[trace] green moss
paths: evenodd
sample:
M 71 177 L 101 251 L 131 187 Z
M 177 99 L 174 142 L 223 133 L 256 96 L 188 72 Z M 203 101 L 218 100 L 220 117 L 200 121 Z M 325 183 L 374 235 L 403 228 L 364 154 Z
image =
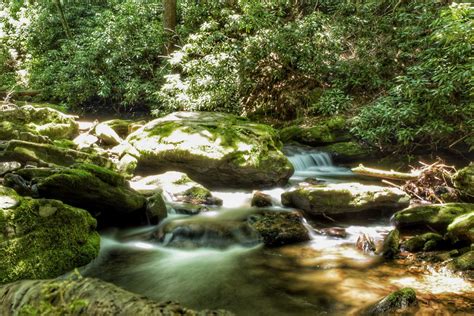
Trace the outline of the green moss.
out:
M 211 197 L 212 196 L 211 192 L 207 189 L 203 187 L 199 186 L 194 186 L 188 189 L 184 192 L 184 196 L 191 198 L 189 199 L 202 200 L 206 200 L 206 199 Z
M 83 170 L 87 171 L 108 184 L 116 186 L 125 185 L 126 181 L 125 177 L 114 171 L 107 168 L 102 167 L 95 165 L 87 163 L 77 163 L 79 164 L 74 164 L 71 168 Z
M 321 145 L 338 141 L 347 138 L 345 129 L 346 121 L 342 116 L 336 116 L 331 118 L 326 119 L 315 122 L 313 126 L 307 126 L 295 125 L 283 128 L 280 132 L 280 137 L 284 142 L 295 141 L 305 144 L 312 145 Z
M 449 267 L 453 270 L 457 271 L 461 271 L 474 270 L 474 251 L 472 250 L 471 250 L 456 258 L 449 264 Z
M 106 121 L 102 123 L 106 124 L 112 128 L 119 136 L 123 138 L 127 136 L 129 132 L 129 127 L 131 123 L 132 125 L 132 121 L 128 120 L 116 119 Z
M 395 257 L 399 252 L 399 248 L 400 234 L 398 230 L 394 229 L 388 234 L 384 240 L 382 252 L 383 257 L 387 259 L 391 259 Z
M 359 143 L 352 141 L 347 142 L 340 142 L 326 146 L 320 150 L 324 151 L 329 152 L 333 154 L 337 157 L 338 156 L 345 159 L 361 159 L 366 157 L 372 153 L 371 150 L 364 147 Z
M 448 226 L 457 216 L 474 211 L 474 204 L 462 203 L 447 203 L 445 204 L 431 205 L 419 206 L 406 209 L 394 214 L 393 220 L 398 228 L 415 227 L 429 230 L 430 227 L 441 231 L 442 232 L 446 232 Z
M 474 210 L 472 212 L 456 217 L 453 221 L 448 227 L 447 229 L 450 236 L 455 238 L 459 240 L 467 240 L 474 244 Z
M 429 232 L 421 235 L 415 236 L 409 239 L 402 244 L 403 248 L 411 252 L 426 251 L 430 251 L 438 249 L 443 246 L 444 240 L 442 236 L 438 234 Z
M 54 140 L 53 143 L 56 146 L 62 148 L 70 149 L 74 149 L 76 148 L 76 144 L 72 141 L 68 139 L 60 139 L 58 140 Z
M 6 226 L 14 229 L 14 233 L 8 235 L 7 242 L 0 243 L 0 248 L 3 254 L 0 258 L 0 282 L 4 283 L 27 278 L 51 278 L 62 274 L 76 267 L 85 265 L 97 256 L 100 244 L 100 236 L 95 232 L 96 222 L 85 210 L 72 207 L 56 200 L 32 199 L 26 198 L 21 201 L 20 205 L 6 214 Z
M 453 178 L 455 187 L 459 190 L 463 199 L 468 202 L 474 202 L 474 165 L 472 162 L 470 165 L 458 171 Z
M 249 218 L 249 224 L 258 232 L 266 246 L 272 247 L 301 242 L 309 240 L 309 235 L 307 230 L 302 223 L 302 218 L 300 214 L 296 212 L 288 212 L 266 211 L 258 215 L 255 215 Z

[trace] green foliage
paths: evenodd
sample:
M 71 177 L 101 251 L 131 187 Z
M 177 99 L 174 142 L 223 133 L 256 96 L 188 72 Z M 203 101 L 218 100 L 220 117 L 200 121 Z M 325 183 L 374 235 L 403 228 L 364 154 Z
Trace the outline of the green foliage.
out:
M 371 105 L 363 109 L 356 120 L 353 132 L 367 142 L 385 148 L 402 147 L 408 150 L 413 150 L 420 146 L 445 146 L 471 133 L 474 129 L 474 105 L 471 98 L 473 90 L 473 72 L 471 55 L 474 38 L 472 31 L 474 14 L 473 8 L 466 4 L 457 4 L 443 10 L 439 18 L 432 21 L 431 28 L 432 32 L 425 40 L 420 53 L 419 62 L 407 68 L 406 74 L 395 79 L 396 84 L 389 90 L 387 95 L 378 99 Z

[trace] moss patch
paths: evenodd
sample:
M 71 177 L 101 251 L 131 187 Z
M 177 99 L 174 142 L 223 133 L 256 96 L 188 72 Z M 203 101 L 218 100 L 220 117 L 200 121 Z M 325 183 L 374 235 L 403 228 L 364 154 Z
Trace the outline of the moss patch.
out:
M 21 279 L 51 278 L 62 274 L 76 267 L 85 265 L 97 256 L 99 250 L 100 238 L 97 232 L 95 232 L 96 222 L 86 211 L 72 207 L 56 200 L 34 199 L 24 198 L 16 208 L 3 212 L 3 218 L 0 229 L 3 239 L 0 248 L 3 255 L 0 258 L 0 283 L 6 283 Z

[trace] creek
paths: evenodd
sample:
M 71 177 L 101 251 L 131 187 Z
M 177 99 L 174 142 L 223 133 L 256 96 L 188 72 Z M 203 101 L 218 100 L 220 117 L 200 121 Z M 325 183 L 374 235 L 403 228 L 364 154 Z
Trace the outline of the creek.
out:
M 171 208 L 168 218 L 156 228 L 151 226 L 103 231 L 99 257 L 80 271 L 84 276 L 95 277 L 111 282 L 130 291 L 161 301 L 174 300 L 192 309 L 226 309 L 238 315 L 333 315 L 352 314 L 393 291 L 406 286 L 414 288 L 421 303 L 419 314 L 450 314 L 467 312 L 474 302 L 472 297 L 473 289 L 472 284 L 456 275 L 428 264 L 415 267 L 402 260 L 384 262 L 378 254 L 366 253 L 356 248 L 358 238 L 362 235 L 369 236 L 379 245 L 391 227 L 388 216 L 381 218 L 368 218 L 351 222 L 323 223 L 308 219 L 306 225 L 312 238 L 308 242 L 276 248 L 265 248 L 255 236 L 235 226 L 227 240 L 208 231 L 196 236 L 177 230 L 167 234 L 161 243 L 150 240 L 150 235 L 165 225 L 173 222 L 179 228 L 179 221 L 190 219 L 190 215 L 176 214 Z M 284 151 L 296 170 L 287 188 L 275 188 L 263 191 L 273 197 L 275 211 L 281 211 L 280 196 L 289 187 L 310 177 L 329 182 L 346 182 L 358 180 L 349 169 L 333 164 L 329 154 L 292 146 Z M 223 206 L 191 217 L 193 221 L 233 225 L 256 210 L 250 207 L 251 191 L 224 191 L 212 193 L 224 201 Z M 345 228 L 346 237 L 329 236 L 320 233 L 322 228 L 336 226 Z

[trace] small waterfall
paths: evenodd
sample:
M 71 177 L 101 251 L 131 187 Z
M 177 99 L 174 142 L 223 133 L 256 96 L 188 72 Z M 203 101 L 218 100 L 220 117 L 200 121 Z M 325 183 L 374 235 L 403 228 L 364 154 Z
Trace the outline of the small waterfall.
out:
M 333 166 L 333 163 L 331 157 L 328 153 L 322 152 L 311 152 L 307 153 L 297 154 L 288 158 L 293 165 L 296 171 L 303 171 L 308 169 L 312 167 L 328 167 Z
M 298 147 L 288 147 L 285 151 L 289 160 L 292 164 L 295 170 L 295 172 L 290 181 L 294 183 L 301 182 L 308 178 L 315 178 L 319 180 L 323 180 L 333 182 L 341 182 L 336 178 L 346 178 L 349 176 L 353 176 L 352 172 L 347 168 L 335 166 L 329 153 L 317 151 L 313 149 L 309 149 Z

